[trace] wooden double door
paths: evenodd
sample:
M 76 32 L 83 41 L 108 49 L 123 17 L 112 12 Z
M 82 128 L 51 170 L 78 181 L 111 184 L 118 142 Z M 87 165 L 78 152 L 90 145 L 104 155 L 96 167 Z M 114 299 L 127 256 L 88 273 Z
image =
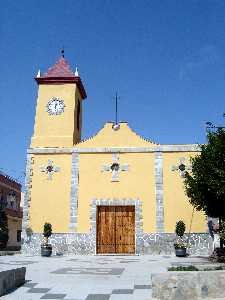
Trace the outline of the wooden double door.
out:
M 97 232 L 96 236 L 97 240 L 97 253 L 114 253 L 135 254 L 135 206 L 97 206 Z

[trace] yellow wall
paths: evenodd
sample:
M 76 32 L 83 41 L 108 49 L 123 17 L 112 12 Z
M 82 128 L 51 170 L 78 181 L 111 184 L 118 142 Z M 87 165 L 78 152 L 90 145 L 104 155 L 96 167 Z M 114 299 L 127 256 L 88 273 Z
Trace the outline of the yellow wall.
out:
M 163 171 L 164 193 L 164 214 L 165 228 L 167 232 L 174 232 L 176 222 L 180 220 L 184 221 L 186 225 L 186 231 L 188 231 L 190 226 L 191 217 L 193 209 L 188 200 L 188 198 L 185 194 L 183 180 L 180 176 L 179 171 L 172 171 L 170 167 L 179 165 L 179 158 L 185 157 L 186 159 L 184 164 L 188 164 L 188 158 L 195 155 L 198 153 L 178 152 L 172 153 L 163 153 Z M 206 232 L 206 224 L 205 215 L 201 212 L 194 211 L 194 214 L 192 226 L 192 232 Z
M 71 176 L 71 154 L 47 155 L 37 155 L 34 156 L 33 173 L 31 187 L 30 217 L 29 224 L 34 232 L 42 232 L 44 223 L 49 222 L 53 225 L 53 232 L 68 232 L 70 211 L 70 198 Z M 48 180 L 48 175 L 40 171 L 41 166 L 47 166 L 48 160 L 52 160 L 54 166 L 60 167 L 60 172 L 54 173 L 52 176 L 53 180 Z
M 112 173 L 108 171 L 101 171 L 103 165 L 108 165 L 112 164 L 112 153 L 79 153 L 79 178 L 78 201 L 78 225 L 77 232 L 89 232 L 90 228 L 90 204 L 93 199 L 138 199 L 142 202 L 143 222 L 143 229 L 145 233 L 156 232 L 156 210 L 155 167 L 155 153 L 119 153 L 119 164 L 129 164 L 129 171 L 121 171 L 119 175 L 119 182 L 111 182 Z M 50 222 L 53 226 L 53 232 L 69 232 L 70 212 L 71 172 L 72 154 L 34 154 L 33 174 L 31 188 L 30 219 L 30 225 L 34 232 L 42 232 L 44 222 Z M 163 153 L 163 192 L 165 232 L 174 232 L 176 222 L 181 219 L 185 221 L 188 231 L 190 223 L 192 211 L 192 207 L 184 193 L 183 181 L 178 171 L 170 171 L 173 165 L 178 165 L 181 157 L 187 158 L 197 153 L 179 152 L 172 152 L 168 153 Z M 121 124 L 120 130 L 116 131 L 112 130 L 112 123 L 107 123 L 104 127 L 95 137 L 76 145 L 77 148 L 131 147 L 157 147 L 157 145 L 142 139 L 129 128 L 125 122 Z M 195 212 L 192 227 L 192 232 L 206 232 L 206 222 L 203 213 Z M 53 174 L 53 180 L 47 180 L 48 175 L 41 172 L 40 167 L 44 165 L 46 166 L 49 159 L 52 160 L 54 165 L 61 168 L 60 172 Z
M 104 125 L 104 126 L 95 136 L 86 140 L 82 142 L 77 145 L 78 148 L 99 147 L 157 147 L 157 144 L 154 143 L 143 138 L 138 135 L 130 128 L 126 122 L 124 122 L 120 123 L 120 129 L 116 131 L 112 129 L 113 123 L 109 122 Z
M 31 143 L 31 148 L 38 147 L 71 147 L 80 140 L 80 131 L 77 131 L 76 126 L 76 120 L 74 120 L 74 115 L 76 104 L 77 98 L 81 99 L 80 95 L 75 83 L 73 84 L 40 84 L 39 86 L 35 120 L 34 133 Z M 46 110 L 46 106 L 49 100 L 50 100 L 54 97 L 57 97 L 63 100 L 65 105 L 64 112 L 59 115 L 49 115 Z
M 136 199 L 138 198 L 142 201 L 142 205 L 144 222 L 143 228 L 145 232 L 154 232 L 156 220 L 155 219 L 155 192 L 154 169 L 154 154 L 144 154 L 128 153 L 120 154 L 120 160 L 119 161 L 121 165 L 126 164 L 130 165 L 130 170 L 120 172 L 119 177 L 120 182 L 111 182 L 112 173 L 107 171 L 100 172 L 103 165 L 112 163 L 112 154 L 100 154 L 80 154 L 79 163 L 79 194 L 78 217 L 78 232 L 88 232 L 90 228 L 89 217 L 90 219 L 90 207 L 91 201 L 95 198 L 102 199 L 110 199 L 116 198 L 118 199 L 128 198 Z

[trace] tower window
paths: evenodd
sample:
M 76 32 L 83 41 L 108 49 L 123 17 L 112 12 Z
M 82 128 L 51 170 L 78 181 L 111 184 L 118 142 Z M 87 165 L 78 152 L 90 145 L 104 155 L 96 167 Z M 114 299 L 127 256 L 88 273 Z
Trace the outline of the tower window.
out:
M 80 101 L 78 98 L 77 109 L 77 128 L 79 131 L 80 127 Z

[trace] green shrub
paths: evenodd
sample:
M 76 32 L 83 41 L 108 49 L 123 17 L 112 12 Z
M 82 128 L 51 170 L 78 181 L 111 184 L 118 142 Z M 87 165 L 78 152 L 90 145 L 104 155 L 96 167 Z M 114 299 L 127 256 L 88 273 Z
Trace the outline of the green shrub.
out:
M 184 222 L 181 220 L 176 223 L 175 232 L 180 238 L 183 237 L 183 236 L 185 232 L 186 227 Z
M 189 266 L 182 266 L 172 267 L 168 268 L 168 271 L 199 271 L 195 266 L 191 265 Z
M 183 249 L 187 248 L 187 243 L 176 241 L 178 242 L 174 243 L 174 248 L 177 249 Z
M 210 271 L 223 270 L 223 267 L 221 266 L 215 267 L 211 267 L 205 268 L 202 270 L 199 269 L 192 265 L 188 265 L 190 266 L 180 266 L 172 267 L 168 268 L 168 271 Z
M 52 225 L 51 224 L 46 222 L 44 225 L 43 233 L 44 237 L 49 238 L 52 234 Z

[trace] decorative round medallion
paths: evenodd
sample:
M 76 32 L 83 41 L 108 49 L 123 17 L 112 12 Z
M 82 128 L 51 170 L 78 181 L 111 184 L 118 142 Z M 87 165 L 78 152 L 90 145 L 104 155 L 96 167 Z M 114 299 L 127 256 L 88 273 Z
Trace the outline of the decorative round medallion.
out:
M 55 97 L 48 101 L 48 102 L 46 106 L 46 108 L 47 112 L 51 115 L 59 115 L 63 113 L 64 111 L 65 106 L 64 101 L 58 98 L 55 98 Z
M 180 171 L 185 171 L 185 165 L 184 164 L 180 164 L 178 167 Z
M 53 172 L 53 166 L 52 165 L 48 165 L 46 168 L 46 172 Z
M 119 171 L 119 164 L 117 163 L 113 163 L 111 166 L 111 170 L 114 171 Z
M 120 125 L 118 123 L 114 123 L 112 127 L 112 129 L 116 131 L 120 129 Z

